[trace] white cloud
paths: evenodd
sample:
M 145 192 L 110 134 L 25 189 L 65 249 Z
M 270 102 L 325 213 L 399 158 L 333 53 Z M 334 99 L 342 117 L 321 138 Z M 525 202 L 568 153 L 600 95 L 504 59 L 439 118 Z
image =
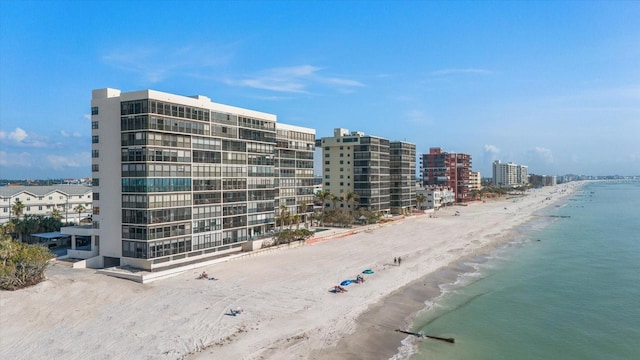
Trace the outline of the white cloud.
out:
M 83 114 L 83 118 L 86 120 L 91 120 L 91 114 Z
M 77 132 L 70 133 L 64 130 L 61 130 L 60 133 L 61 136 L 64 137 L 72 137 L 79 138 L 82 136 L 81 133 Z
M 130 72 L 141 74 L 149 83 L 157 83 L 171 76 L 178 75 L 198 77 L 207 71 L 207 68 L 228 63 L 233 56 L 235 44 L 220 46 L 200 43 L 196 46 L 188 45 L 179 48 L 145 47 L 141 45 L 112 50 L 101 58 L 108 65 Z
M 527 153 L 529 158 L 534 161 L 541 161 L 547 164 L 551 164 L 555 162 L 554 161 L 553 155 L 551 150 L 546 148 L 540 147 L 536 147 L 532 149 L 529 149 Z
M 32 155 L 26 152 L 18 153 L 8 153 L 4 151 L 0 151 L 0 166 L 11 167 L 32 167 Z M 11 174 L 5 174 L 5 177 L 9 176 Z
M 432 122 L 431 118 L 423 112 L 419 110 L 411 110 L 406 114 L 408 121 L 416 125 L 427 125 L 432 124 Z
M 80 152 L 82 153 L 73 154 L 69 156 L 57 155 L 49 155 L 46 157 L 49 164 L 52 168 L 58 170 L 63 168 L 72 167 L 79 167 L 88 166 L 91 161 L 90 154 L 86 152 Z
M 242 86 L 281 92 L 302 93 L 309 93 L 308 87 L 320 84 L 336 88 L 339 91 L 349 91 L 356 87 L 364 86 L 361 82 L 354 80 L 345 78 L 324 76 L 319 74 L 323 69 L 310 65 L 301 65 L 297 66 L 273 68 L 264 70 L 254 76 L 239 80 L 233 79 L 226 80 L 227 84 L 235 86 Z
M 494 154 L 498 154 L 500 151 L 500 149 L 494 145 L 486 144 L 484 146 L 484 152 L 487 153 Z
M 15 130 L 10 133 L 9 132 L 8 138 L 18 143 L 22 143 L 28 136 L 28 134 L 24 130 L 20 128 L 16 128 Z

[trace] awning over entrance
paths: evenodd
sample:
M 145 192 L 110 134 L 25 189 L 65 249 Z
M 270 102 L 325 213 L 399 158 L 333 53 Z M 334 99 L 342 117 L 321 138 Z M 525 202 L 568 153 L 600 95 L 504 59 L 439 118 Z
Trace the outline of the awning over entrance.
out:
M 42 233 L 34 234 L 30 235 L 33 237 L 37 237 L 49 240 L 56 239 L 64 238 L 68 238 L 71 236 L 69 235 L 62 234 L 59 232 L 50 232 L 46 233 Z

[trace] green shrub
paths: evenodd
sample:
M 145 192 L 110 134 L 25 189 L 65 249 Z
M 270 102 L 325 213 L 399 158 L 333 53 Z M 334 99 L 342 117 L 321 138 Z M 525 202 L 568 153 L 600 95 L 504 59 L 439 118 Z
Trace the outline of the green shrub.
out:
M 37 284 L 45 279 L 45 270 L 49 263 L 48 260 L 54 256 L 47 248 L 37 245 L 30 245 L 15 241 L 8 237 L 4 237 L 0 242 L 0 289 L 9 290 L 15 290 Z

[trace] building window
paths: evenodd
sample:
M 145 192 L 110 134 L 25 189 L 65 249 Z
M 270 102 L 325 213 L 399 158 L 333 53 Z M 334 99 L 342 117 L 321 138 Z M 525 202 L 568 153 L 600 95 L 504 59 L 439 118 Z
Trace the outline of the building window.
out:
M 325 179 L 330 179 L 330 175 L 325 175 Z
M 30 211 L 31 210 L 30 206 L 27 206 L 26 209 L 26 211 Z
M 92 172 L 98 172 L 99 170 L 99 165 L 97 164 L 92 164 Z
M 40 205 L 38 210 L 41 210 L 39 211 L 43 210 L 43 207 L 41 206 Z
M 98 121 L 92 121 L 92 129 L 97 129 L 99 128 Z
M 99 156 L 99 150 L 95 149 L 96 150 L 92 150 L 92 158 L 98 158 Z
M 325 161 L 325 165 L 329 165 L 330 163 L 330 161 Z
M 95 215 L 99 215 L 100 213 L 100 208 L 101 207 L 98 206 L 94 207 L 92 213 Z
M 330 186 L 330 183 L 329 182 L 325 182 L 325 186 Z
M 100 235 L 96 235 L 94 236 L 95 246 L 99 246 L 100 240 Z
M 340 157 L 344 157 L 344 154 L 342 153 L 340 153 Z
M 343 160 L 340 160 L 340 164 L 343 164 Z
M 95 186 L 99 186 L 99 178 L 93 178 L 92 181 L 92 185 Z
M 99 109 L 96 105 L 95 107 L 91 107 L 91 115 L 98 115 L 99 113 Z
M 96 200 L 100 200 L 100 193 L 96 192 L 94 192 L 93 195 L 93 199 Z
M 98 135 L 94 135 L 93 137 L 92 135 L 92 143 L 99 143 L 99 137 Z

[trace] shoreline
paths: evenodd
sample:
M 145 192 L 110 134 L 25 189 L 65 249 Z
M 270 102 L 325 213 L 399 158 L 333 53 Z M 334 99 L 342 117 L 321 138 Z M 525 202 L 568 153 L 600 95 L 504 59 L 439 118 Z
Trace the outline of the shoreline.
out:
M 437 212 L 437 217 L 414 216 L 345 237 L 243 259 L 204 266 L 167 279 L 143 285 L 98 274 L 93 270 L 73 270 L 57 265 L 47 271 L 48 280 L 34 287 L 11 293 L 0 292 L 0 357 L 44 359 L 54 357 L 72 359 L 102 359 L 108 357 L 136 359 L 209 359 L 214 358 L 269 359 L 329 358 L 328 354 L 344 350 L 343 341 L 356 351 L 354 358 L 382 358 L 380 351 L 393 350 L 392 357 L 406 336 L 395 332 L 395 328 L 406 329 L 413 313 L 424 308 L 425 293 L 440 285 L 431 285 L 409 292 L 405 286 L 422 280 L 455 263 L 496 247 L 516 227 L 531 220 L 533 214 L 554 204 L 580 184 L 540 189 L 524 197 L 491 200 L 463 207 L 455 206 Z M 349 285 L 346 294 L 332 294 L 328 290 L 343 280 L 353 278 L 365 269 L 375 270 L 373 275 L 365 275 L 366 283 Z M 365 335 L 388 326 L 377 343 L 355 340 L 354 336 Z M 366 322 L 377 306 L 387 319 Z M 196 280 L 202 269 L 219 281 Z M 245 311 L 239 316 L 228 316 L 229 308 L 242 307 Z M 397 256 L 404 258 L 401 266 L 394 265 L 392 259 Z M 454 216 L 455 210 L 459 210 L 462 216 Z M 372 356 L 358 357 L 366 352 Z
M 424 276 L 407 284 L 373 304 L 355 319 L 356 327 L 353 333 L 347 335 L 334 347 L 315 351 L 309 358 L 314 360 L 349 359 L 390 359 L 394 360 L 407 359 L 415 353 L 417 340 L 414 336 L 398 333 L 395 329 L 414 331 L 413 323 L 420 314 L 430 309 L 446 293 L 441 287 L 455 285 L 462 276 L 477 272 L 476 266 L 489 262 L 492 254 L 510 245 L 520 236 L 519 232 L 533 222 L 558 217 L 553 215 L 542 215 L 536 213 L 547 210 L 579 189 L 574 187 L 571 191 L 549 204 L 530 213 L 528 218 L 505 232 L 501 239 L 488 243 L 473 254 L 459 258 Z M 447 338 L 456 334 L 430 334 Z M 472 282 L 462 285 L 469 286 Z

